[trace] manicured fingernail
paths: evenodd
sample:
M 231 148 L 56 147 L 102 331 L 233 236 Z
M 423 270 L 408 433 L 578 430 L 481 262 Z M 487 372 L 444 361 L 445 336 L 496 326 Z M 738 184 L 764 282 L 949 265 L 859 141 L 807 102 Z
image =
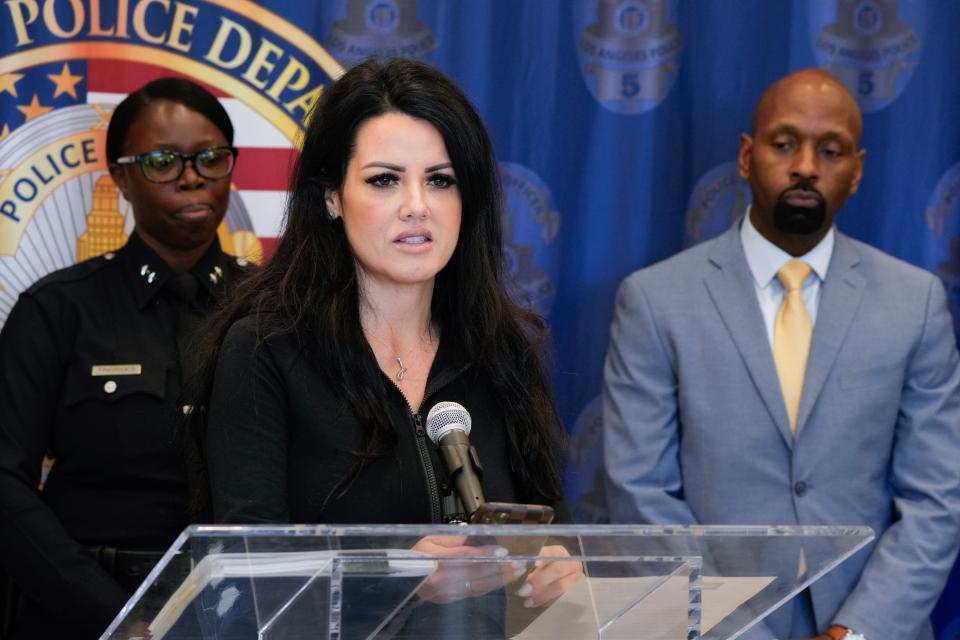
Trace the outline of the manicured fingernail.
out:
M 509 555 L 509 550 L 507 548 L 501 547 L 497 547 L 495 550 L 494 555 L 497 557 L 505 557 L 505 556 Z
M 533 586 L 529 583 L 525 583 L 516 591 L 516 595 L 520 597 L 524 597 L 530 595 L 533 590 Z
M 526 608 L 532 608 L 534 607 L 534 603 L 532 598 L 528 598 L 523 602 L 523 606 Z
M 510 563 L 514 572 L 522 572 L 526 570 L 526 563 L 523 561 L 513 561 Z

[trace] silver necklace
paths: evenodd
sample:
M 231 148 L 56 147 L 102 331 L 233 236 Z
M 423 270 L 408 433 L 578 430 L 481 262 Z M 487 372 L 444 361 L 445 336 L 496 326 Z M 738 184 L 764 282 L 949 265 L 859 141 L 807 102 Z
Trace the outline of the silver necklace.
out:
M 408 367 L 404 366 L 403 359 L 407 358 L 423 343 L 425 338 L 431 336 L 432 332 L 432 328 L 428 327 L 427 331 L 421 336 L 419 341 L 404 354 L 402 356 L 394 351 L 393 357 L 396 361 L 398 365 L 398 371 L 395 378 L 398 383 L 403 381 L 408 371 Z M 374 335 L 365 331 L 365 335 L 388 349 L 393 350 L 393 346 Z

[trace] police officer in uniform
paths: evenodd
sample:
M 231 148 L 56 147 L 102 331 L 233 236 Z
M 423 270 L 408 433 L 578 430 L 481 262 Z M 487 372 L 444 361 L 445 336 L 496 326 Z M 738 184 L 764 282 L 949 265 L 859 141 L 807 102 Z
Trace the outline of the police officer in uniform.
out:
M 222 253 L 216 231 L 228 207 L 231 174 L 236 158 L 231 121 L 218 100 L 202 87 L 183 79 L 166 78 L 154 81 L 127 97 L 114 111 L 106 138 L 111 177 L 132 208 L 136 226 L 124 248 L 48 275 L 21 295 L 0 334 L 0 550 L 2 566 L 22 593 L 12 637 L 36 639 L 52 637 L 97 638 L 189 520 L 185 452 L 177 433 L 178 418 L 192 408 L 177 403 L 190 368 L 187 357 L 204 318 L 245 270 L 245 261 Z M 56 460 L 40 491 L 41 462 L 46 453 Z

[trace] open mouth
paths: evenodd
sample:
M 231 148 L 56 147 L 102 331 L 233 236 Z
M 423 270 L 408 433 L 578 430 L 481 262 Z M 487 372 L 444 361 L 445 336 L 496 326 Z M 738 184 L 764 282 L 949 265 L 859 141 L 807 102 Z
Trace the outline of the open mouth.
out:
M 431 238 L 425 235 L 417 235 L 413 236 L 407 236 L 397 239 L 395 242 L 403 244 L 412 245 L 417 245 L 432 242 Z
M 432 243 L 432 233 L 425 229 L 411 229 L 397 235 L 394 240 L 394 244 L 404 248 L 408 248 L 412 249 L 425 247 Z

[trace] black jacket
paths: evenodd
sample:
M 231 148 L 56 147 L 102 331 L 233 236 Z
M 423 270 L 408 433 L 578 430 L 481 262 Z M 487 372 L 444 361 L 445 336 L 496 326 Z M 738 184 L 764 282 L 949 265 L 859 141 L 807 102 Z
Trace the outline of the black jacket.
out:
M 413 413 L 398 388 L 387 382 L 389 402 L 382 410 L 393 415 L 393 424 L 399 425 L 396 447 L 389 453 L 370 462 L 345 490 L 333 490 L 358 459 L 354 453 L 361 449 L 361 429 L 345 402 L 330 389 L 323 377 L 302 353 L 295 333 L 272 337 L 257 346 L 251 316 L 238 321 L 227 334 L 218 366 L 209 409 L 208 453 L 215 520 L 230 523 L 321 523 L 335 524 L 428 523 L 441 521 L 440 498 L 449 492 L 439 456 L 422 427 L 429 410 L 440 401 L 460 402 L 471 414 L 473 426 L 470 437 L 484 469 L 482 484 L 487 501 L 551 504 L 558 512 L 558 520 L 570 520 L 565 506 L 545 498 L 535 488 L 521 485 L 518 471 L 524 463 L 521 453 L 510 445 L 510 425 L 499 402 L 476 370 L 442 338 L 429 376 L 424 401 L 418 413 Z

